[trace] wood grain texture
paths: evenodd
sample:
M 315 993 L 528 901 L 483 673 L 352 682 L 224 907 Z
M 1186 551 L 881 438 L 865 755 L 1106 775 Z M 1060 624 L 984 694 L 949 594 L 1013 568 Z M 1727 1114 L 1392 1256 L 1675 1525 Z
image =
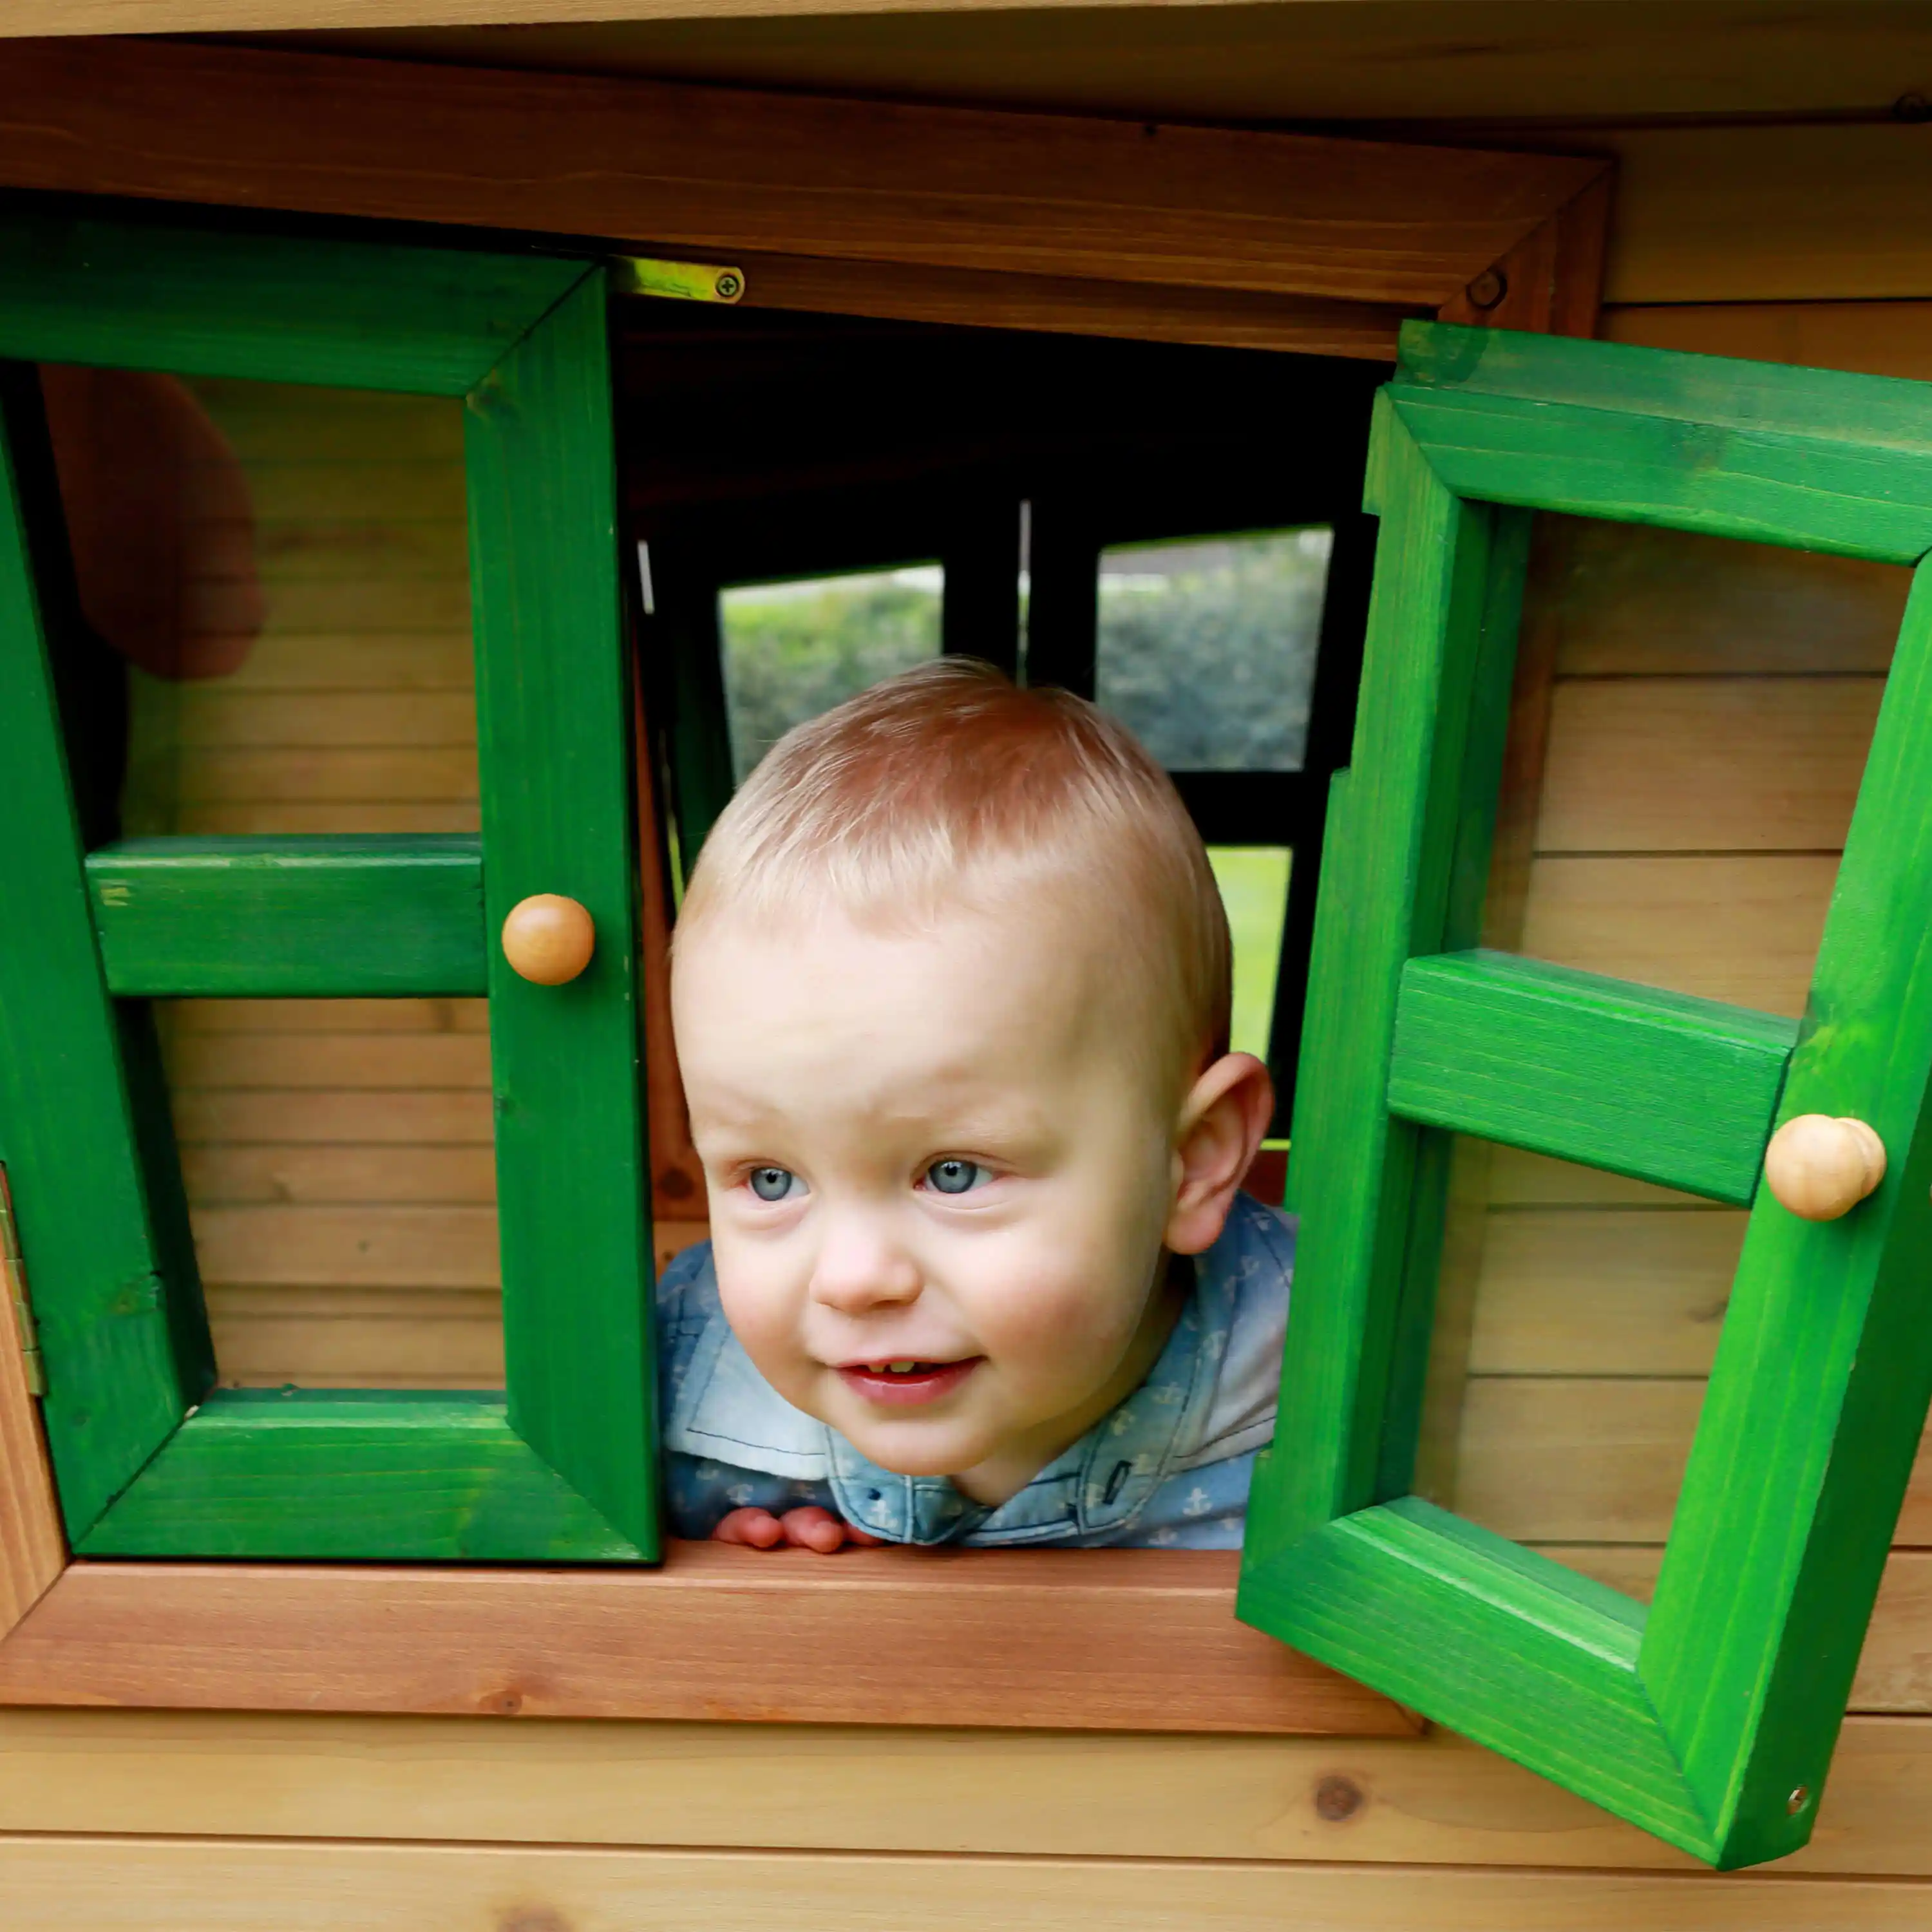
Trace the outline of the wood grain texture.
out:
M 485 988 L 482 848 L 476 838 L 410 838 L 367 835 L 360 838 L 215 840 L 164 837 L 121 842 L 88 854 L 86 866 L 94 920 L 110 992 L 118 997 L 480 995 Z
M 848 102 L 189 46 L 47 41 L 11 46 L 0 89 L 0 179 L 10 184 L 621 238 L 645 248 L 721 248 L 1297 295 L 1434 308 L 1603 172 L 1600 161 L 1165 127 L 1150 137 L 1143 124 Z
M 1131 1550 L 1060 1552 L 848 1551 L 838 1558 L 676 1544 L 662 1571 L 593 1572 L 75 1564 L 0 1650 L 0 1702 L 638 1718 L 1180 1731 L 1409 1734 L 1414 1721 L 1395 1706 L 1234 1622 L 1232 1555 Z
M 1552 708 L 1550 773 L 1537 831 L 1542 852 L 1838 851 L 1844 844 L 1885 684 L 1882 676 L 1569 679 L 1559 682 Z
M 83 1554 L 141 1556 L 292 1558 L 406 1562 L 534 1562 L 622 1563 L 640 1555 L 513 1431 L 500 1393 L 298 1390 L 218 1390 L 195 1410 L 76 1547 Z
M 1537 958 L 1795 1018 L 1802 1014 L 1839 861 L 1835 855 L 1539 856 L 1532 866 L 1522 950 Z
M 1421 1738 L 1224 1736 L 521 1720 L 493 1726 L 459 1718 L 348 1718 L 308 1714 L 11 1709 L 0 1711 L 0 1832 L 622 1846 L 664 1844 L 1018 1855 L 1687 1870 L 1694 1862 L 1573 1796 L 1442 1731 Z M 1855 1718 L 1845 1727 L 1818 1833 L 1779 1872 L 1932 1876 L 1923 1816 L 1932 1795 L 1932 1724 Z
M 650 1173 L 646 1160 L 632 705 L 620 592 L 616 472 L 604 273 L 590 271 L 476 392 L 466 416 L 483 796 L 485 929 L 499 934 L 511 909 L 532 893 L 566 895 L 589 912 L 596 944 L 588 969 L 565 986 L 536 986 L 514 971 L 500 945 L 488 948 L 493 1108 L 496 1118 L 506 1349 L 512 1426 L 630 1544 L 654 1558 L 658 1538 Z
M 740 252 L 746 280 L 744 306 L 881 316 L 918 322 L 1007 328 L 1394 361 L 1399 325 L 1409 311 L 1396 306 L 1239 290 L 1200 289 L 901 263 L 868 263 Z
M 1910 579 L 1902 567 L 1637 525 L 1548 514 L 1539 519 L 1539 538 L 1550 566 L 1538 575 L 1536 622 L 1556 632 L 1556 671 L 1563 676 L 1742 676 L 1756 674 L 1882 674 L 1890 663 Z
M 66 1562 L 66 1546 L 33 1384 L 27 1372 L 27 1333 L 22 1314 L 31 1305 L 23 1265 L 20 1260 L 6 1172 L 0 1167 L 0 1641 L 59 1575 Z
M 0 352 L 28 361 L 103 364 L 226 377 L 309 381 L 460 396 L 482 380 L 524 330 L 576 280 L 574 265 L 532 257 L 400 248 L 376 244 L 130 226 L 56 215 L 14 213 L 0 226 L 0 278 L 8 296 L 0 316 Z M 16 50 L 10 49 L 4 74 L 16 78 Z
M 1797 1028 L 1768 1016 L 1480 950 L 1411 959 L 1402 970 L 1389 1073 L 1388 1105 L 1402 1118 L 1612 1171 L 1740 1206 L 1755 1196 L 1766 1139 Z
M 910 1932 L 986 1932 L 1025 1921 L 1057 1928 L 1094 1922 L 1132 1932 L 1208 1924 L 1219 1932 L 1273 1932 L 1285 1921 L 1336 1932 L 1612 1931 L 1637 1921 L 1660 1932 L 1798 1932 L 1853 1922 L 1874 1932 L 1916 1932 L 1932 1904 L 1932 1888 L 1909 1880 L 1791 1882 L 1754 1876 L 1717 1887 L 1696 1875 L 1377 1870 L 1106 1860 L 906 1858 L 882 1854 L 724 1856 L 703 1852 L 195 1843 L 12 1838 L 3 1847 L 20 1932 L 117 1932 L 144 1924 L 190 1922 L 211 1932 L 252 1932 L 265 1924 L 307 1932 L 352 1924 L 370 1932 L 455 1932 L 490 1922 L 501 1927 L 732 1928 L 732 1932 L 789 1932 L 852 1924 L 854 1900 L 890 1900 L 891 1923 Z

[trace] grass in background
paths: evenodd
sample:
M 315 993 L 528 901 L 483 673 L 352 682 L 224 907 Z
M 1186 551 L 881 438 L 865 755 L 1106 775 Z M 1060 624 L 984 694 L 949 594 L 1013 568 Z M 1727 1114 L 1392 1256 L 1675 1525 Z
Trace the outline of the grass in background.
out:
M 1228 916 L 1234 952 L 1232 1046 L 1266 1059 L 1274 1006 L 1292 856 L 1286 848 L 1215 847 L 1208 854 Z

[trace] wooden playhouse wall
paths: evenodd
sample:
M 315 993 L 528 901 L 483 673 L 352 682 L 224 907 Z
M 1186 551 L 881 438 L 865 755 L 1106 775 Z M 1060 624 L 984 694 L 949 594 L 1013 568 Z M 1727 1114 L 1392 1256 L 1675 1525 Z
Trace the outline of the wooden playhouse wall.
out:
M 990 1928 L 1015 1924 L 1432 1932 L 1921 1928 L 1932 1918 L 1932 1479 L 1922 1467 L 1906 1508 L 1814 1844 L 1776 1870 L 1721 1877 L 1449 1736 L 1376 1741 L 10 1709 L 0 1724 L 0 1922 L 43 1932 L 172 1928 L 585 1932 L 644 1927 Z M 1900 573 L 1652 532 L 1547 531 L 1527 632 L 1549 684 L 1526 694 L 1522 728 L 1547 735 L 1497 915 L 1538 956 L 1784 1012 L 1798 1009 L 1904 592 Z M 177 1025 L 172 1048 L 215 1315 L 228 1361 L 254 1379 L 491 1378 L 486 1063 L 469 1010 L 430 1002 L 211 1015 Z M 1667 1519 L 1739 1234 L 1736 1214 L 1526 1157 L 1471 1162 L 1430 1480 L 1472 1515 L 1640 1592 Z M 474 790 L 455 719 L 465 702 L 461 545 L 450 538 L 454 457 L 429 424 L 399 482 L 392 410 L 334 414 L 322 458 L 299 412 L 212 398 L 255 480 L 266 578 L 279 615 L 229 694 L 199 704 L 194 730 L 224 751 L 230 790 L 192 830 L 304 829 L 300 808 L 397 802 L 398 784 L 457 824 Z M 1926 136 L 1886 128 L 1651 131 L 1605 139 L 1626 154 L 1604 333 L 1616 339 L 1932 379 L 1931 256 L 1900 218 Z M 248 792 L 269 766 L 307 774 L 304 798 Z M 397 1122 L 435 1119 L 443 1154 L 411 1154 Z M 408 591 L 370 602 L 384 569 Z

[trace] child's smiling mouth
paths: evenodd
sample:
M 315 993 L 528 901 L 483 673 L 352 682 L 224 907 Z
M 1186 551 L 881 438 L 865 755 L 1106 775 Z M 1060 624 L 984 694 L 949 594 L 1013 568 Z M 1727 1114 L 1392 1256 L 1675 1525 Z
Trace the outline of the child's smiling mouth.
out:
M 901 1358 L 840 1364 L 837 1372 L 847 1386 L 871 1402 L 886 1406 L 916 1406 L 934 1401 L 960 1386 L 985 1359 L 982 1355 L 948 1361 L 917 1360 Z

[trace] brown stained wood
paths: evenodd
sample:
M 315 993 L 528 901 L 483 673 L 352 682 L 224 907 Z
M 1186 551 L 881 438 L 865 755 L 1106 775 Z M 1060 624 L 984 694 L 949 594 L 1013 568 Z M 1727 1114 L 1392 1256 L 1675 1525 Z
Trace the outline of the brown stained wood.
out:
M 1932 379 L 1932 303 L 1901 300 L 1870 302 L 1816 301 L 1622 306 L 1604 310 L 1601 333 L 1608 340 L 1688 351 L 1919 380 Z
M 491 1292 L 359 1290 L 332 1286 L 315 1288 L 216 1286 L 208 1293 L 209 1314 L 223 1383 L 244 1387 L 502 1388 L 506 1383 L 500 1296 Z
M 180 710 L 177 742 L 187 754 L 217 748 L 262 746 L 286 749 L 320 746 L 427 748 L 474 746 L 476 737 L 474 698 L 465 691 L 403 692 L 386 689 L 339 693 L 315 691 L 261 692 L 220 688 L 196 692 Z
M 482 1288 L 500 1286 L 495 1206 L 357 1204 L 344 1206 L 250 1205 L 195 1208 L 193 1220 L 204 1281 L 262 1286 L 335 1284 L 345 1287 Z
M 168 1028 L 176 1040 L 196 1035 L 320 1034 L 352 1036 L 376 1034 L 484 1034 L 487 1033 L 487 1004 L 481 998 L 458 997 L 344 998 L 229 998 L 178 1002 L 169 1009 Z
M 153 1921 L 230 1928 L 356 1926 L 358 1932 L 411 1932 L 488 1925 L 503 1928 L 729 1927 L 732 1932 L 790 1932 L 853 1924 L 855 1899 L 908 1932 L 984 1932 L 1024 1923 L 1159 1932 L 1210 1924 L 1220 1932 L 1273 1932 L 1284 1924 L 1340 1932 L 1613 1932 L 1635 1922 L 1664 1932 L 1804 1932 L 1855 1924 L 1867 1932 L 1919 1932 L 1932 1908 L 1932 1886 L 1905 1880 L 1792 1881 L 1756 1873 L 1716 1884 L 1692 1873 L 1496 1872 L 1257 1863 L 973 1858 L 778 1852 L 729 1857 L 701 1851 L 104 1839 L 90 1837 L 10 1840 L 4 1850 L 19 1932 L 90 1932 L 128 1919 L 131 1900 Z
M 380 750 L 357 748 L 213 748 L 201 752 L 182 772 L 182 826 L 195 806 L 250 805 L 275 823 L 263 830 L 298 830 L 261 808 L 281 805 L 436 803 L 445 807 L 436 829 L 459 830 L 453 807 L 473 807 L 478 796 L 476 751 L 470 748 Z M 332 822 L 330 830 L 346 829 Z
M 1902 567 L 1632 524 L 1546 514 L 1539 520 L 1539 538 L 1552 564 L 1542 587 L 1544 616 L 1561 632 L 1556 666 L 1558 676 L 1883 673 L 1890 663 L 1910 576 Z
M 271 633 L 271 648 L 258 648 L 224 686 L 230 693 L 335 692 L 358 694 L 371 690 L 469 692 L 473 687 L 473 650 L 469 638 L 459 633 L 398 632 L 350 635 L 283 631 Z
M 488 1090 L 312 1091 L 304 1094 L 300 1108 L 290 1108 L 286 1094 L 276 1090 L 188 1090 L 175 1096 L 172 1108 L 177 1135 L 184 1144 L 272 1142 L 295 1145 L 410 1146 L 422 1143 L 490 1147 L 494 1140 L 490 1103 Z
M 1836 855 L 1747 854 L 1720 856 L 1539 856 L 1532 866 L 1522 950 L 1535 958 L 1795 1018 L 1802 1013 L 1838 862 Z
M 1233 1552 L 848 1550 L 836 1558 L 687 1544 L 657 1573 L 83 1563 L 74 1564 L 0 1651 L 0 1702 L 1016 1726 L 1400 1735 L 1415 1728 L 1406 1712 L 1233 1620 Z
M 206 1208 L 246 1204 L 349 1204 L 432 1203 L 475 1206 L 494 1202 L 494 1162 L 490 1149 L 477 1147 L 338 1147 L 236 1145 L 190 1148 L 184 1153 L 184 1178 L 192 1198 Z
M 1439 319 L 1452 322 L 1588 338 L 1596 334 L 1614 176 L 1606 171 L 1478 275 L 1438 310 Z
M 734 262 L 747 278 L 744 306 L 873 316 L 905 320 L 1108 336 L 1394 362 L 1399 326 L 1409 310 L 1392 306 L 1237 290 L 1178 289 L 970 269 L 846 262 L 741 252 Z
M 66 1561 L 66 1548 L 35 1396 L 29 1384 L 16 1300 L 26 1300 L 31 1292 L 17 1258 L 5 1171 L 0 1168 L 0 1640 L 58 1578 Z
M 466 801 L 422 801 L 404 804 L 344 800 L 321 805 L 307 802 L 185 803 L 180 811 L 178 830 L 184 834 L 318 833 L 430 832 L 476 832 L 478 830 L 479 807 L 473 797 Z
M 471 1089 L 489 1086 L 489 1050 L 487 1036 L 476 1033 L 275 1034 L 238 1032 L 188 1035 L 176 1040 L 169 1055 L 170 1071 L 178 1090 L 222 1089 Z
M 1709 1372 L 1747 1220 L 1742 1212 L 1701 1208 L 1683 1211 L 1626 1208 L 1522 1208 L 1490 1214 L 1475 1300 L 1469 1366 L 1473 1375 L 1703 1376 Z
M 1550 723 L 1550 768 L 1535 837 L 1540 853 L 1792 850 L 1835 852 L 1843 847 L 1884 686 L 1882 676 L 1678 677 L 1561 680 L 1555 693 Z
M 0 1832 L 622 1846 L 646 1844 L 917 1852 L 937 1846 L 959 1854 L 1691 1870 L 1691 1860 L 1497 1756 L 1441 1731 L 1424 1738 L 1340 1739 L 824 1726 L 520 1721 L 71 1709 L 0 1711 Z M 1922 1825 L 1932 1799 L 1932 1724 L 1894 1717 L 1853 1717 L 1841 1735 L 1818 1832 L 1778 1873 L 1932 1874 L 1932 1846 Z M 1867 1661 L 1885 1632 L 1883 1606 Z
M 1712 1204 L 1690 1195 L 1595 1169 L 1516 1149 L 1496 1148 L 1492 1166 L 1491 1201 L 1494 1205 L 1531 1207 L 1628 1205 L 1708 1210 Z
M 1235 288 L 1436 308 L 1601 174 L 1599 161 L 1167 127 L 851 102 L 172 44 L 50 40 L 15 44 L 0 74 L 0 179 L 11 185 L 627 238 L 641 246 L 750 250 L 1195 287 Z
M 1702 1379 L 1622 1378 L 1608 1376 L 1472 1377 L 1466 1391 L 1455 1506 L 1461 1514 L 1516 1540 L 1550 1544 L 1661 1543 L 1667 1530 L 1703 1396 Z M 1901 1546 L 1932 1545 L 1932 1448 L 1922 1447 L 1894 1540 Z

